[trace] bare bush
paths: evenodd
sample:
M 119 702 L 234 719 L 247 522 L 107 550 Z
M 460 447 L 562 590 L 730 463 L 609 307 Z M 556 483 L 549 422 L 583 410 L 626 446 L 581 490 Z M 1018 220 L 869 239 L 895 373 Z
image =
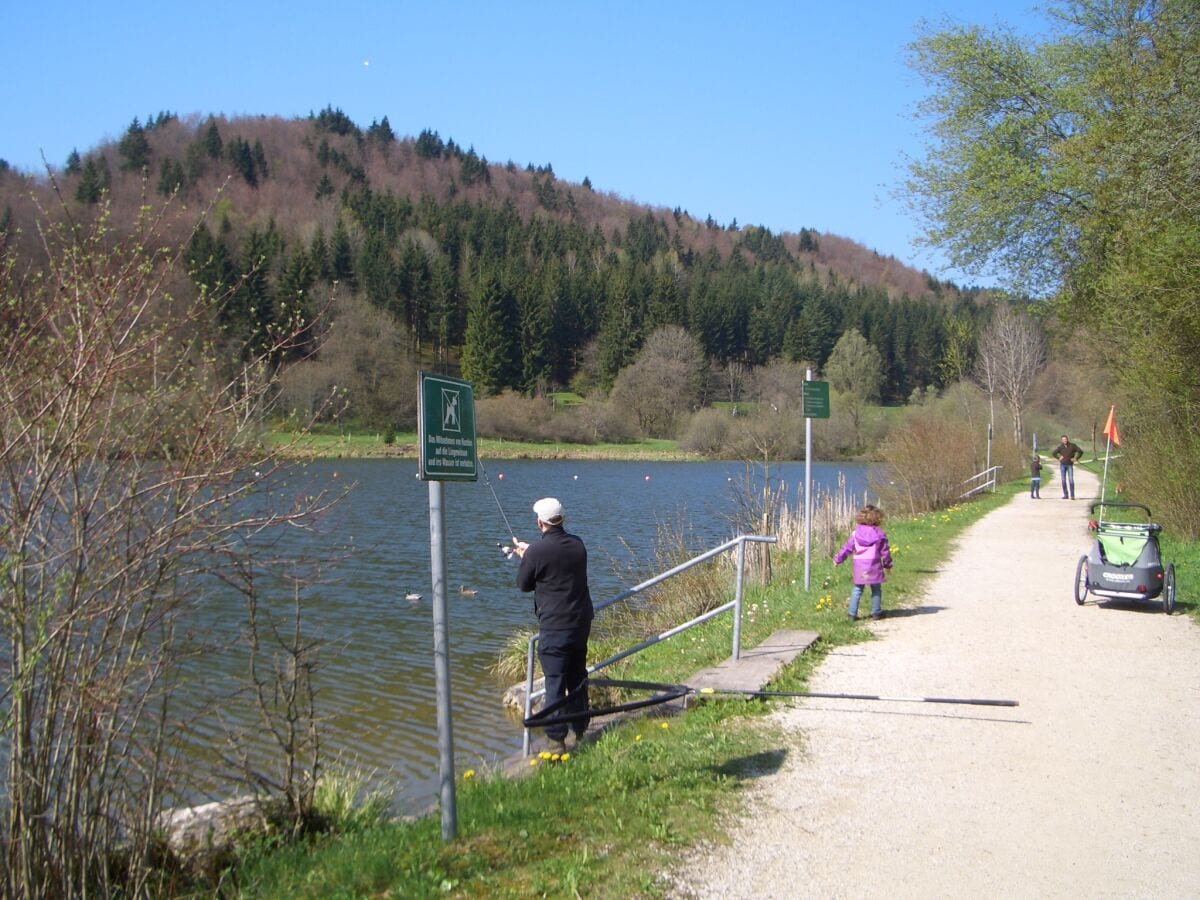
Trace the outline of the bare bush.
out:
M 499 395 L 477 399 L 476 405 L 476 426 L 479 434 L 486 437 L 520 441 L 537 441 L 545 438 L 552 411 L 552 405 L 548 397 L 527 398 L 507 389 Z
M 727 449 L 729 432 L 732 426 L 738 423 L 739 419 L 726 410 L 708 408 L 699 411 L 690 417 L 679 443 L 680 449 L 715 457 L 719 456 Z
M 647 338 L 634 363 L 621 370 L 613 386 L 612 401 L 630 412 L 644 434 L 654 437 L 674 437 L 679 421 L 698 405 L 707 374 L 707 367 L 700 343 L 679 326 L 662 326 Z
M 962 483 L 976 473 L 974 435 L 971 428 L 960 420 L 947 418 L 922 408 L 892 430 L 881 448 L 884 464 L 871 478 L 871 485 L 884 507 L 915 515 L 953 505 L 966 489 Z
M 590 398 L 583 403 L 575 405 L 557 414 L 553 421 L 554 437 L 561 440 L 583 443 L 620 443 L 632 441 L 635 437 L 635 428 L 624 410 L 603 399 Z
M 270 364 L 292 346 L 302 324 L 294 321 L 271 335 L 261 356 L 245 363 L 231 379 L 209 345 L 211 298 L 181 301 L 168 290 L 181 268 L 182 250 L 156 251 L 162 219 L 143 214 L 127 239 L 112 241 L 103 212 L 89 229 L 74 226 L 64 203 L 59 226 L 46 219 L 42 233 L 46 267 L 19 280 L 11 255 L 0 262 L 0 524 L 0 754 L 7 763 L 0 798 L 0 893 L 13 897 L 144 896 L 163 892 L 158 819 L 163 799 L 184 792 L 183 769 L 174 765 L 179 733 L 171 715 L 181 662 L 191 650 L 187 630 L 208 591 L 244 588 L 255 561 L 246 537 L 312 521 L 325 501 L 319 494 L 284 509 L 264 494 L 279 466 L 257 441 L 270 389 Z

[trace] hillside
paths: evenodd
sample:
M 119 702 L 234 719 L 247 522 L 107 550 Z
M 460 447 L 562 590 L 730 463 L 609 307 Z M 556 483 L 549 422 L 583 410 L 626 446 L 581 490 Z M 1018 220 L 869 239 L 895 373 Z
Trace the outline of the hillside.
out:
M 686 210 L 653 208 L 556 177 L 550 165 L 498 164 L 431 131 L 400 139 L 385 118 L 363 129 L 332 108 L 303 119 L 157 116 L 145 125 L 135 120 L 119 140 L 74 155 L 51 174 L 65 202 L 57 208 L 50 179 L 0 167 L 0 224 L 6 244 L 36 262 L 38 207 L 84 220 L 107 206 L 115 233 L 131 230 L 141 208 L 176 204 L 162 239 L 186 245 L 190 279 L 222 300 L 213 313 L 233 352 L 297 305 L 309 316 L 330 311 L 342 320 L 351 357 L 375 334 L 376 356 L 399 353 L 412 364 L 467 373 L 485 393 L 508 387 L 528 391 L 560 386 L 608 388 L 656 327 L 684 326 L 714 366 L 758 366 L 779 357 L 822 365 L 842 332 L 857 328 L 880 352 L 886 363 L 884 400 L 904 400 L 912 390 L 936 383 L 946 316 L 954 308 L 970 316 L 975 305 L 955 288 L 841 236 L 805 229 L 793 234 L 696 220 Z M 349 357 L 310 381 L 337 383 L 364 363 Z M 363 401 L 354 409 L 357 417 L 383 422 L 398 418 L 387 406 Z M 298 352 L 283 365 L 330 363 L 335 349 L 326 344 L 318 356 Z M 374 378 L 372 392 L 384 391 L 394 374 Z

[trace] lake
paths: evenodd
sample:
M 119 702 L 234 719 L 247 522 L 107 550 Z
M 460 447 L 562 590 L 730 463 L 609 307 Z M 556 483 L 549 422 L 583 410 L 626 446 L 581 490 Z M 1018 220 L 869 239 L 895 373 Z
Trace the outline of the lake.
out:
M 688 546 L 699 553 L 735 535 L 732 514 L 747 483 L 761 489 L 761 468 L 726 462 L 689 463 L 483 460 L 487 481 L 445 484 L 449 642 L 456 769 L 480 768 L 520 752 L 522 733 L 518 718 L 500 705 L 506 687 L 490 671 L 510 635 L 535 625 L 531 599 L 514 588 L 516 560 L 506 561 L 497 544 L 509 542 L 504 515 L 522 540 L 537 539 L 531 504 L 541 496 L 557 496 L 565 506 L 567 527 L 587 543 L 593 600 L 600 603 L 654 573 L 642 567 L 631 581 L 630 564 L 649 564 L 661 525 L 684 534 Z M 395 785 L 401 813 L 426 807 L 436 799 L 439 779 L 432 630 L 428 484 L 416 479 L 416 460 L 330 460 L 306 464 L 302 476 L 316 485 L 354 486 L 348 497 L 321 522 L 319 535 L 296 531 L 287 534 L 288 550 L 331 560 L 318 583 L 304 590 L 305 633 L 330 643 L 317 677 L 319 713 L 325 717 L 325 752 Z M 861 495 L 867 484 L 866 466 L 813 463 L 814 484 L 829 489 L 844 472 L 849 490 Z M 202 614 L 222 619 L 195 625 L 225 632 L 245 618 L 237 600 L 212 602 Z M 772 482 L 782 480 L 793 503 L 804 476 L 803 462 L 771 465 Z M 284 591 L 270 600 L 276 613 L 286 613 L 290 596 Z M 200 732 L 217 741 L 219 730 L 200 727 Z M 476 594 L 460 595 L 460 584 Z

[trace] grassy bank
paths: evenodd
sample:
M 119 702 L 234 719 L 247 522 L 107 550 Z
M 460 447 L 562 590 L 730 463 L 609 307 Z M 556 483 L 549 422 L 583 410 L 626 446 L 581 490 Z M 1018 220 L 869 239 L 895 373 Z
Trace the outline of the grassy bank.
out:
M 675 440 L 649 439 L 627 443 L 576 444 L 558 442 L 537 443 L 480 438 L 478 442 L 478 452 L 483 459 L 565 459 L 686 461 L 701 460 L 701 456 L 679 450 Z M 395 433 L 393 441 L 387 442 L 383 433 L 322 433 L 300 434 L 273 431 L 269 438 L 283 457 L 300 459 L 331 458 L 418 458 L 418 434 L 414 432 Z
M 721 816 L 735 810 L 743 787 L 799 750 L 796 739 L 759 728 L 760 717 L 780 701 L 708 700 L 681 716 L 664 719 L 646 717 L 615 726 L 562 761 L 532 759 L 525 778 L 514 779 L 487 772 L 459 772 L 458 839 L 448 844 L 441 841 L 439 816 L 314 838 L 303 844 L 255 850 L 242 860 L 236 877 L 242 894 L 255 897 L 398 896 L 652 896 L 663 892 L 659 874 L 670 866 L 680 848 L 717 834 Z M 766 586 L 747 586 L 742 645 L 749 648 L 779 629 L 811 629 L 822 635 L 815 648 L 790 667 L 773 687 L 782 690 L 803 690 L 810 672 L 833 647 L 870 639 L 868 629 L 845 618 L 850 566 L 835 569 L 829 559 L 813 559 L 810 591 L 803 590 L 803 558 L 777 553 L 773 582 Z M 885 590 L 885 608 L 916 604 L 925 581 L 940 567 L 953 540 L 971 523 L 1024 488 L 1019 482 L 974 503 L 942 513 L 886 523 L 896 563 Z M 726 616 L 639 654 L 621 675 L 648 681 L 677 682 L 729 656 L 732 624 Z

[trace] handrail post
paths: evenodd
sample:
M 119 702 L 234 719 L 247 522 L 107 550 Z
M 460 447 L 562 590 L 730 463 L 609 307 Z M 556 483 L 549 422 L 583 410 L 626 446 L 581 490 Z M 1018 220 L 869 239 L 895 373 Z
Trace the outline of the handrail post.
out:
M 524 721 L 528 721 L 532 713 L 532 705 L 534 674 L 534 665 L 535 649 L 539 636 L 535 634 L 529 638 L 527 654 L 527 673 L 525 699 L 525 708 Z M 528 757 L 530 750 L 530 729 L 525 726 L 523 738 L 523 755 Z
M 732 658 L 736 660 L 740 659 L 740 639 L 745 557 L 746 540 L 742 539 L 738 541 L 734 616 Z

